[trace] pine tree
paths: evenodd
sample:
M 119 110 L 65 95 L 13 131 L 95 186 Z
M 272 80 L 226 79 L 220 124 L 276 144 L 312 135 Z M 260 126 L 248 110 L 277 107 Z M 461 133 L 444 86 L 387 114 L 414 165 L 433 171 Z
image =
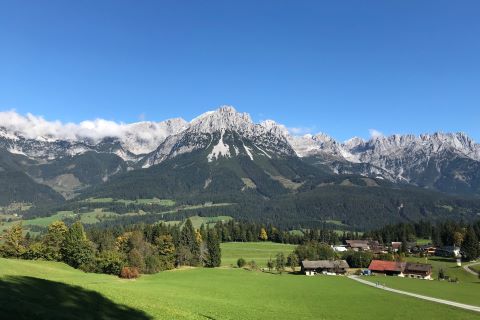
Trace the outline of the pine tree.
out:
M 478 239 L 474 231 L 473 227 L 470 226 L 468 229 L 463 241 L 462 246 L 461 248 L 463 253 L 466 260 L 473 260 L 477 258 L 480 254 L 480 247 Z
M 219 267 L 221 263 L 221 253 L 220 242 L 218 238 L 218 236 L 215 230 L 213 229 L 209 229 L 208 231 L 207 242 L 207 246 L 208 254 L 206 267 Z
M 80 221 L 77 221 L 69 228 L 64 240 L 60 251 L 64 262 L 75 268 L 87 269 L 94 259 L 94 251 L 91 244 L 86 237 L 86 235 L 83 226 Z
M 183 228 L 180 235 L 180 246 L 184 256 L 187 251 L 191 254 L 186 254 L 186 261 L 183 262 L 193 266 L 198 266 L 200 262 L 200 247 L 197 241 L 196 234 L 195 229 L 194 231 L 193 225 L 190 219 L 187 219 Z

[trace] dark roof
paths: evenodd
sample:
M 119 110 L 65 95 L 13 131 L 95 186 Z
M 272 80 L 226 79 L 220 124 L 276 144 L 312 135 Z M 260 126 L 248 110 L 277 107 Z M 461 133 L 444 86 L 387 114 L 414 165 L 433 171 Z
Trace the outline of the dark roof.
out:
M 387 271 L 394 272 L 401 272 L 403 271 L 405 267 L 405 262 L 390 261 L 376 260 L 372 260 L 370 264 L 368 269 L 372 271 L 389 272 Z
M 368 248 L 369 246 L 369 242 L 366 240 L 346 240 L 347 245 L 353 248 Z
M 350 268 L 349 267 L 348 263 L 344 260 L 323 260 L 313 261 L 304 260 L 302 263 L 303 268 L 308 269 L 333 269 L 337 268 L 344 269 Z
M 425 272 L 430 273 L 432 270 L 432 266 L 429 264 L 417 263 L 407 262 L 406 266 L 405 267 L 405 272 Z

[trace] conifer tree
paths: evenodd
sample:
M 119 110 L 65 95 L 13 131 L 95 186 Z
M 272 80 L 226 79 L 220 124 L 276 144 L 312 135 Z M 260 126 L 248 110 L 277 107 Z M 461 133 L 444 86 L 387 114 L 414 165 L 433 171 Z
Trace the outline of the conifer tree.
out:
M 221 253 L 220 242 L 217 233 L 214 229 L 209 229 L 208 231 L 207 242 L 207 246 L 208 254 L 206 267 L 219 267 L 221 263 Z
M 470 226 L 468 229 L 463 241 L 462 246 L 461 248 L 463 253 L 466 260 L 473 260 L 477 258 L 480 254 L 480 247 L 478 239 L 475 233 L 473 228 Z
M 93 248 L 91 244 L 88 240 L 85 233 L 83 226 L 80 221 L 77 221 L 69 228 L 64 240 L 60 251 L 64 262 L 75 268 L 87 269 L 94 259 L 94 252 Z
M 193 225 L 190 219 L 187 219 L 183 228 L 180 235 L 180 243 L 181 251 L 184 253 L 188 252 L 188 253 L 184 262 L 190 265 L 194 266 L 198 266 L 200 261 L 200 247 L 197 241 L 196 234 L 195 229 L 194 231 Z

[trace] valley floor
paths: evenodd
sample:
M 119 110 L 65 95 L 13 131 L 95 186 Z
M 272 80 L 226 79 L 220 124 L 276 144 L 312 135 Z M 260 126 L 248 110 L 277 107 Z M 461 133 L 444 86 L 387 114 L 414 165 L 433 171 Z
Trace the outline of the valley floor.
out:
M 136 280 L 123 280 L 113 276 L 84 273 L 60 263 L 53 262 L 0 259 L 0 319 L 47 319 L 68 317 L 72 319 L 262 319 L 369 319 L 412 319 L 420 317 L 424 319 L 479 319 L 476 313 L 379 290 L 353 281 L 345 277 L 327 276 L 310 277 L 286 274 L 280 275 L 229 268 L 219 268 L 215 269 L 195 268 L 164 272 L 154 275 L 145 275 Z

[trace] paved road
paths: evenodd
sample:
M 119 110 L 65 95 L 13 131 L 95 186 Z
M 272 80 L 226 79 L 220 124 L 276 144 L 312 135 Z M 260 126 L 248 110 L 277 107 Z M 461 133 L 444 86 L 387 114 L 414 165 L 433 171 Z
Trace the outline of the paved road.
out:
M 378 286 L 374 283 L 369 281 L 364 280 L 357 276 L 349 276 L 350 279 L 357 281 L 364 284 L 384 290 L 413 297 L 429 301 L 443 304 L 460 308 L 476 312 L 480 312 L 480 307 L 460 303 L 447 300 L 440 299 L 422 295 L 409 292 L 390 288 L 383 286 Z
M 478 273 L 470 269 L 469 266 L 480 265 L 480 262 L 476 262 L 474 263 L 473 263 L 463 266 L 464 270 L 476 276 L 478 276 Z

